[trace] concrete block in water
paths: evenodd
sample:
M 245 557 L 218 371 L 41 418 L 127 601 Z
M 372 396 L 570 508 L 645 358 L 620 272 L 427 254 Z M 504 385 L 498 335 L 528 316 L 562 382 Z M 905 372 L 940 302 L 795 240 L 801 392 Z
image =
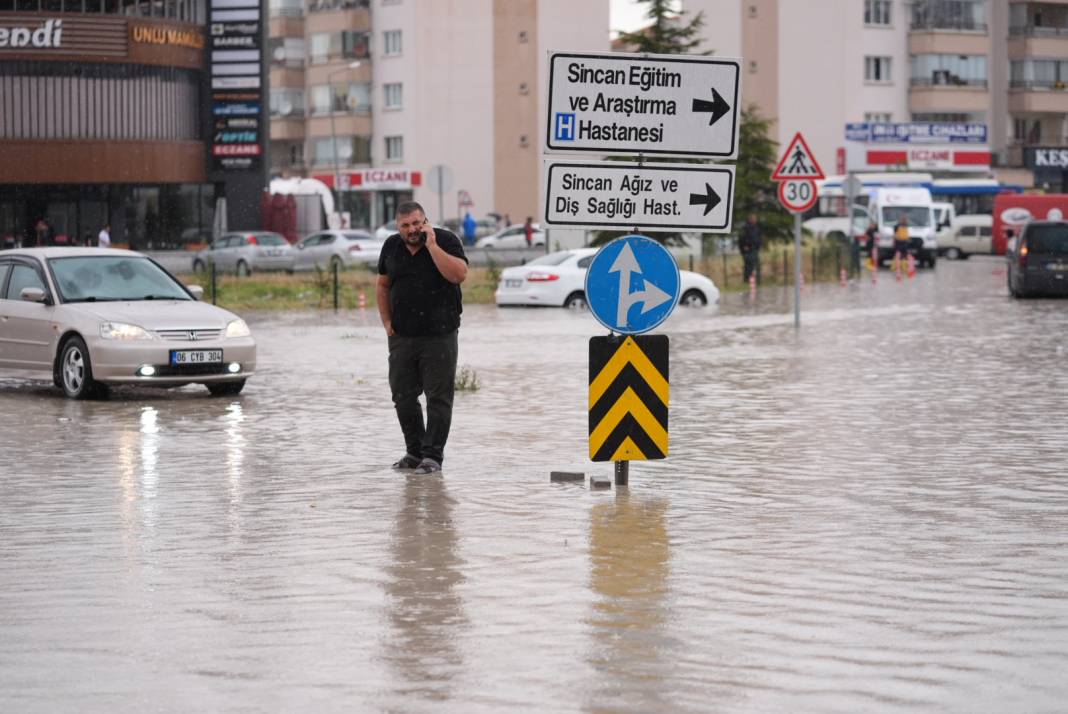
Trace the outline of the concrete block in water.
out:
M 585 480 L 585 474 L 582 472 L 552 471 L 550 474 L 550 481 L 556 483 L 566 483 L 581 482 Z
M 590 489 L 610 489 L 612 484 L 612 479 L 606 476 L 591 476 L 590 483 Z

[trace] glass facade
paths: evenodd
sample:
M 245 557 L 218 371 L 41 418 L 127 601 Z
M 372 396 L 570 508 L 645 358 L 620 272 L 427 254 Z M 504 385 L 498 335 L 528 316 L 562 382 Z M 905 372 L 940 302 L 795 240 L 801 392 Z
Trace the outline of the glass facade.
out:
M 982 55 L 921 54 L 912 56 L 911 61 L 912 65 L 911 84 L 915 86 L 960 86 L 987 87 L 987 57 Z
M 207 19 L 206 0 L 0 0 L 0 11 L 56 13 L 97 13 L 123 15 L 130 17 L 147 17 L 164 18 L 191 23 L 204 23 Z
M 916 30 L 937 30 L 987 32 L 986 0 L 916 0 L 912 5 L 911 29 Z
M 1014 60 L 1010 62 L 1010 87 L 1016 89 L 1065 89 L 1068 85 L 1068 60 L 1046 59 L 1031 59 L 1029 60 Z

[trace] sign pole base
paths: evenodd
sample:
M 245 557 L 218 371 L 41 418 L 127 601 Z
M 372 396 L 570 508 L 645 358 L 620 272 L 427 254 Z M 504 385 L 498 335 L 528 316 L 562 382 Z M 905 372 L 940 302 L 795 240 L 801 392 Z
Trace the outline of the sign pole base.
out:
M 616 461 L 614 464 L 615 486 L 627 486 L 629 483 L 629 461 Z

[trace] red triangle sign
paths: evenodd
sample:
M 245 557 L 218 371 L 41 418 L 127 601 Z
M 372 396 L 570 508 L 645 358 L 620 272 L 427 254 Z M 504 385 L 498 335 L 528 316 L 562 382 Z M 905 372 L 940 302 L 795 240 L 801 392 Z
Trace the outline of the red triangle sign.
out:
M 771 177 L 774 181 L 786 181 L 794 179 L 825 179 L 823 172 L 800 132 L 798 132 L 788 146 Z

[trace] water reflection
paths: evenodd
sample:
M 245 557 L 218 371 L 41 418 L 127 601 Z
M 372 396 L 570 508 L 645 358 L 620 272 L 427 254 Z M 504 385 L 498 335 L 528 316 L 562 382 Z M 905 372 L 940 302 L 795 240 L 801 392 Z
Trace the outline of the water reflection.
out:
M 228 406 L 225 414 L 222 418 L 225 426 L 226 443 L 225 458 L 227 470 L 228 496 L 228 518 L 231 529 L 236 532 L 240 527 L 240 507 L 243 500 L 242 478 L 245 453 L 245 438 L 242 425 L 245 420 L 245 416 L 240 402 L 235 401 Z
M 394 668 L 399 680 L 398 693 L 436 701 L 449 700 L 463 664 L 463 656 L 457 644 L 458 634 L 469 625 L 461 596 L 455 589 L 465 579 L 461 570 L 465 562 L 457 555 L 458 538 L 452 513 L 454 503 L 441 477 L 408 475 L 403 489 L 403 501 L 394 521 L 390 553 L 392 563 L 386 570 L 391 579 L 384 588 L 388 598 L 388 619 L 393 633 L 384 658 Z
M 667 631 L 670 614 L 670 546 L 666 517 L 667 503 L 664 499 L 638 497 L 624 489 L 616 492 L 615 501 L 598 504 L 591 510 L 590 531 L 591 569 L 589 587 L 597 597 L 587 623 L 592 629 L 593 646 L 588 661 L 598 674 L 598 684 L 585 704 L 586 711 L 623 711 L 656 712 L 673 708 L 668 700 L 670 692 L 661 687 L 650 687 L 647 682 L 668 677 L 674 664 L 673 650 L 675 643 Z

